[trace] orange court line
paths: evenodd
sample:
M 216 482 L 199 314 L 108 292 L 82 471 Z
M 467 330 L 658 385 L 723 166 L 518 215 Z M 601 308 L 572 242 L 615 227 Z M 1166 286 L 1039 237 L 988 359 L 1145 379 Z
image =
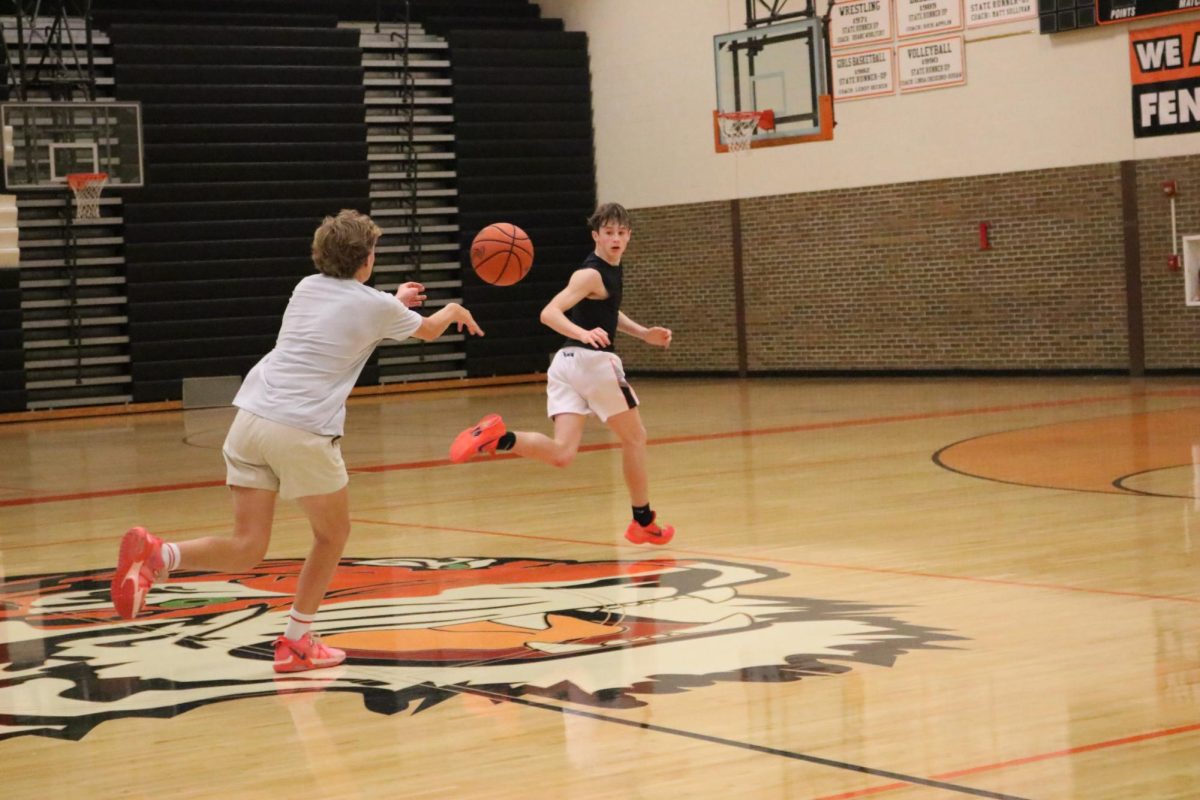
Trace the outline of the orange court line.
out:
M 1042 589 L 1131 598 L 1143 600 L 1156 600 L 1200 604 L 1200 598 L 1081 587 L 1060 584 L 926 572 L 922 571 L 848 564 L 824 563 L 756 554 L 752 560 L 766 562 L 827 569 L 949 580 L 1027 588 Z M 351 522 L 358 524 L 371 524 L 459 533 L 468 533 L 511 538 L 602 546 L 610 543 L 574 538 L 547 536 L 500 531 L 375 520 L 356 517 Z M 740 561 L 747 560 L 740 554 L 672 547 L 656 548 L 656 552 L 672 553 Z
M 1115 739 L 993 763 L 946 772 L 930 776 L 937 780 L 944 780 L 1042 761 L 1088 752 L 1137 743 L 1158 738 L 1200 731 L 1200 723 L 1121 737 Z M 896 782 L 865 789 L 824 796 L 813 800 L 847 800 L 911 787 L 908 783 Z
M 647 440 L 647 445 L 651 446 L 792 433 L 913 421 L 1066 406 L 1120 401 L 1130 399 L 1125 395 L 1069 399 L 977 408 L 807 423 L 798 425 L 667 437 Z M 59 502 L 217 487 L 224 485 L 224 479 L 184 483 L 156 485 L 54 495 L 21 497 L 0 500 L 0 508 Z M 448 460 L 437 459 L 348 468 L 350 473 L 370 473 L 451 466 Z M 619 442 L 585 444 L 579 448 L 579 452 L 590 452 L 620 448 Z M 488 460 L 515 458 L 515 455 L 502 453 L 492 456 Z M 1167 396 L 1177 396 L 1171 393 L 1162 393 Z

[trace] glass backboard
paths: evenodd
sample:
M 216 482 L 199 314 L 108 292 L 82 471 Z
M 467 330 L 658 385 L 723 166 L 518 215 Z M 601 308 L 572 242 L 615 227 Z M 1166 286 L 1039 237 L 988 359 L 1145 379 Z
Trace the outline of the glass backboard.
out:
M 109 188 L 132 188 L 143 186 L 143 146 L 140 102 L 9 102 L 0 104 L 0 116 L 5 146 L 4 180 L 7 190 L 66 189 L 68 175 L 74 173 L 107 173 Z
M 714 36 L 714 59 L 716 82 L 717 112 L 772 110 L 776 128 L 772 131 L 759 130 L 754 133 L 750 147 L 758 147 L 832 138 L 833 120 L 832 102 L 828 88 L 827 55 L 823 21 L 812 17 Z M 716 124 L 714 133 L 718 152 L 727 149 L 720 126 Z

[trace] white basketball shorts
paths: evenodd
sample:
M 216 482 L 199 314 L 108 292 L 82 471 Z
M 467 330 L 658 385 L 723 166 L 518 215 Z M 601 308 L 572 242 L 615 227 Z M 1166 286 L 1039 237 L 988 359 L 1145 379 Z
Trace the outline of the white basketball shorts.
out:
M 621 359 L 614 353 L 596 350 L 586 347 L 565 347 L 556 353 L 547 374 L 547 412 L 550 419 L 562 413 L 586 414 L 593 413 L 604 423 L 610 417 L 639 406 L 636 395 L 626 380 Z
M 340 450 L 340 437 L 320 435 L 264 419 L 239 408 L 223 446 L 223 453 L 227 467 L 226 483 L 230 485 L 276 491 L 285 499 L 333 493 L 347 485 L 348 476 Z

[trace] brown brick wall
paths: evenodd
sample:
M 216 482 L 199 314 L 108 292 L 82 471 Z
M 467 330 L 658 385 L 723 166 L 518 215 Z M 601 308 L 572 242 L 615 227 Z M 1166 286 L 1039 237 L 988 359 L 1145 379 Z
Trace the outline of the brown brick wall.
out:
M 1119 163 L 754 198 L 740 201 L 745 275 L 747 363 L 750 371 L 1126 370 L 1129 364 L 1121 171 Z M 666 353 L 622 341 L 620 350 L 629 369 L 648 371 L 736 371 L 737 359 L 730 203 L 634 209 L 634 234 L 629 253 L 625 311 L 637 321 L 672 326 L 676 341 Z M 1166 271 L 1170 219 L 1158 184 L 1169 176 L 1180 183 L 1180 234 L 1188 232 L 1187 217 L 1200 234 L 1200 156 L 1140 163 L 1137 175 L 1143 265 L 1146 367 L 1150 369 L 1200 368 L 1200 347 L 1193 344 L 1200 310 L 1183 307 L 1182 274 Z M 991 250 L 979 249 L 979 222 L 990 222 Z M 1184 203 L 1189 186 L 1196 196 Z
M 625 265 L 623 311 L 634 320 L 648 326 L 661 325 L 673 329 L 673 343 L 668 350 L 647 346 L 622 335 L 616 346 L 627 366 L 635 362 L 642 370 L 728 372 L 737 370 L 737 336 L 732 268 L 732 235 L 728 202 L 716 202 L 633 211 L 633 233 L 629 250 L 623 261 Z
M 1170 202 L 1162 193 L 1161 185 L 1164 180 L 1175 180 L 1178 188 L 1176 200 L 1176 215 L 1178 235 L 1200 235 L 1200 156 L 1183 157 L 1142 161 L 1137 164 L 1137 187 L 1142 283 L 1142 303 L 1145 329 L 1144 342 L 1147 369 L 1192 369 L 1200 367 L 1200 307 L 1186 308 L 1182 272 L 1170 271 L 1167 266 L 1167 257 L 1172 252 Z

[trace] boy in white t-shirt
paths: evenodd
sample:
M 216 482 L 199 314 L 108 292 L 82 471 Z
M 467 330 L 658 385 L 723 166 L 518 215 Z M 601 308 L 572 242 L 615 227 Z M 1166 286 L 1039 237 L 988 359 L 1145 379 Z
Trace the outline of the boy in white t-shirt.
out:
M 275 642 L 275 672 L 290 672 L 333 666 L 344 661 L 345 652 L 324 645 L 310 634 L 312 622 L 338 564 L 350 530 L 348 476 L 340 452 L 346 400 L 368 358 L 382 340 L 413 337 L 427 341 L 438 339 L 451 324 L 474 335 L 484 335 L 467 309 L 453 302 L 425 318 L 410 309 L 424 302 L 423 285 L 411 281 L 399 287 L 394 296 L 365 285 L 372 272 L 380 230 L 367 215 L 345 209 L 335 216 L 326 217 L 315 233 L 311 253 L 318 272 L 299 281 L 285 311 L 275 347 L 251 369 L 233 403 L 239 409 L 223 446 L 234 511 L 233 537 L 206 537 L 174 543 L 165 542 L 138 526 L 123 536 L 111 591 L 118 615 L 131 620 L 142 608 L 151 585 L 182 566 L 195 570 L 237 572 L 251 569 L 263 560 L 270 538 L 277 495 L 296 500 L 310 521 L 315 540 L 299 576 L 287 629 Z

